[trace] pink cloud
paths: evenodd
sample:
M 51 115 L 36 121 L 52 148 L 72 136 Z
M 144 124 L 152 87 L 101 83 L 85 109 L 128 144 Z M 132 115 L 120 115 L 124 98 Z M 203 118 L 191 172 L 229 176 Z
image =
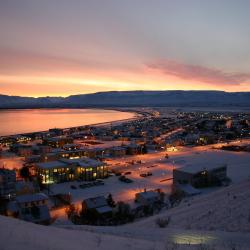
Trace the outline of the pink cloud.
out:
M 239 85 L 249 80 L 250 80 L 250 73 L 227 73 L 220 70 L 195 65 L 191 65 L 178 62 L 169 60 L 165 60 L 159 62 L 146 64 L 147 68 L 158 70 L 167 75 L 171 75 L 187 80 L 193 80 L 207 83 L 212 84 L 235 85 Z

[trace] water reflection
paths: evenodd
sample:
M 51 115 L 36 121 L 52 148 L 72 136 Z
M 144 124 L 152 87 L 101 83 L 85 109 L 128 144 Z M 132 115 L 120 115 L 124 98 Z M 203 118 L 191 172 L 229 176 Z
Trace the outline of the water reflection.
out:
M 113 110 L 91 109 L 35 109 L 31 110 L 0 110 L 0 135 L 6 135 L 22 133 L 26 133 L 38 131 L 42 131 L 46 130 L 50 128 L 62 128 L 93 124 L 114 121 L 116 120 L 129 119 L 135 116 L 133 113 L 115 111 Z

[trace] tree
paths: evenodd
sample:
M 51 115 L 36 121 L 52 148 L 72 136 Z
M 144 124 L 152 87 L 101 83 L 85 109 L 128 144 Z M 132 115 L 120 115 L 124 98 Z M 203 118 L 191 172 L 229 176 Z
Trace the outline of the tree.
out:
M 131 210 L 130 205 L 125 203 L 121 201 L 117 203 L 117 209 L 118 207 L 117 215 L 119 219 L 124 220 L 129 219 L 130 214 Z
M 148 152 L 146 144 L 144 144 L 141 149 L 142 154 L 147 154 Z
M 108 205 L 111 207 L 115 207 L 116 205 L 114 200 L 113 199 L 112 194 L 109 194 L 106 200 L 107 200 Z
M 29 179 L 30 175 L 29 168 L 27 166 L 23 166 L 20 170 L 20 176 L 24 179 L 26 180 Z
M 69 219 L 70 217 L 71 219 L 71 215 L 72 217 L 76 212 L 76 206 L 75 208 L 74 204 L 70 204 L 66 209 L 65 211 Z

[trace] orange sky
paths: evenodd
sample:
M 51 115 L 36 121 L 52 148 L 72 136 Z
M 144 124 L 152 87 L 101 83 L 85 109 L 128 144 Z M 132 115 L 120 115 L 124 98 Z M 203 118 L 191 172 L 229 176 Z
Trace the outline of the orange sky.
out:
M 93 1 L 62 1 L 59 6 L 56 1 L 11 0 L 13 1 L 0 1 L 0 94 L 28 96 L 64 96 L 102 91 L 120 90 L 212 90 L 237 91 L 250 91 L 250 48 L 249 44 L 250 38 L 249 27 L 250 17 L 248 11 L 249 7 L 240 2 L 235 3 L 224 0 L 218 1 L 206 1 L 202 3 L 164 0 L 152 1 L 145 0 L 142 5 L 140 1 L 126 0 Z

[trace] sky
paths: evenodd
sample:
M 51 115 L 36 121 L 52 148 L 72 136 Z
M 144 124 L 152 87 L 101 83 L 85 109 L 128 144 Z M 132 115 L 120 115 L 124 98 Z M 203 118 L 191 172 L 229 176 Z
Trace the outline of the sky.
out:
M 244 0 L 70 0 L 0 0 L 0 94 L 28 96 L 64 96 L 104 91 L 145 90 L 201 90 L 250 91 L 250 0 Z

